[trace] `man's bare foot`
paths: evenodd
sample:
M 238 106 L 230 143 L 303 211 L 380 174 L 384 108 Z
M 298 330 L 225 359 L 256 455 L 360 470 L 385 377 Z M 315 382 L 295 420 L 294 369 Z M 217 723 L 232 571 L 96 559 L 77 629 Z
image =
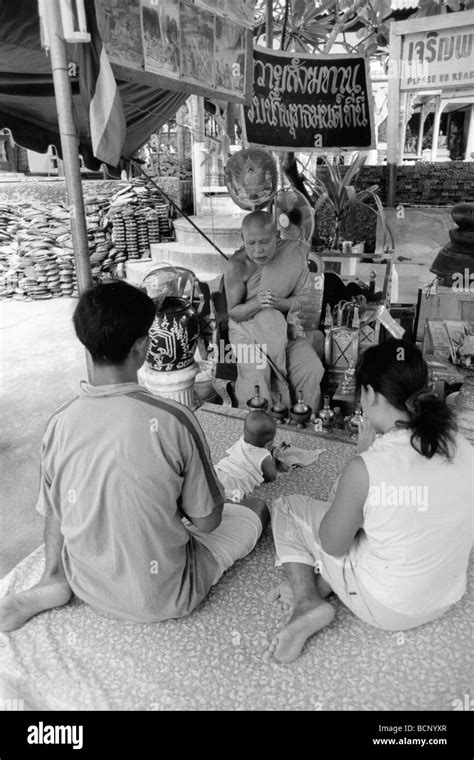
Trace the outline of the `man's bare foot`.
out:
M 335 614 L 333 607 L 328 603 L 323 601 L 315 604 L 314 599 L 297 604 L 287 625 L 277 633 L 271 642 L 268 651 L 267 656 L 273 655 L 278 660 L 283 663 L 293 662 L 300 654 L 307 640 L 318 631 L 333 621 Z
M 6 632 L 16 630 L 34 616 L 43 611 L 66 604 L 71 597 L 72 591 L 66 580 L 40 584 L 26 591 L 8 595 L 0 600 L 0 632 Z
M 267 596 L 267 601 L 276 605 L 281 610 L 286 611 L 292 609 L 294 602 L 294 598 L 289 582 L 283 582 L 272 589 Z

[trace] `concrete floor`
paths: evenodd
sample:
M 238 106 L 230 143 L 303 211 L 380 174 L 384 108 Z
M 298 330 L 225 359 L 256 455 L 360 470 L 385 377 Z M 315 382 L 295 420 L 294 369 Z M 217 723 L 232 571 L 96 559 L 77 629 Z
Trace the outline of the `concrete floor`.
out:
M 79 381 L 86 377 L 85 353 L 75 337 L 71 316 L 78 300 L 60 298 L 34 302 L 4 301 L 0 303 L 1 326 L 0 337 L 0 379 L 1 385 L 0 404 L 2 424 L 0 443 L 0 470 L 2 474 L 0 489 L 0 577 L 5 574 L 42 542 L 44 520 L 35 510 L 39 478 L 40 447 L 45 425 L 54 409 L 74 394 Z

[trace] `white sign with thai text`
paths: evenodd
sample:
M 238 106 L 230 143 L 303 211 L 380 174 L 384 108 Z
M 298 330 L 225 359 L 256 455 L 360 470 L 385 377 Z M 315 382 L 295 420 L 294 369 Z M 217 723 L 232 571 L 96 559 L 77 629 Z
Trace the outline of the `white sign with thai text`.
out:
M 406 90 L 426 89 L 427 86 L 437 88 L 474 86 L 474 57 L 473 53 L 474 25 L 448 29 L 435 30 L 404 35 L 402 48 L 401 89 Z

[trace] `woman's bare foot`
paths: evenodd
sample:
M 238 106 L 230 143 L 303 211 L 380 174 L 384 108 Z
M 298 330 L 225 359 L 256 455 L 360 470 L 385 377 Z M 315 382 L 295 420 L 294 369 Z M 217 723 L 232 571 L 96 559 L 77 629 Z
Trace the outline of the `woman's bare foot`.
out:
M 0 632 L 6 632 L 16 630 L 34 616 L 43 611 L 66 604 L 73 594 L 70 587 L 66 580 L 60 580 L 40 584 L 26 591 L 8 595 L 0 600 Z
M 333 607 L 327 602 L 322 601 L 315 604 L 315 599 L 299 602 L 296 606 L 290 619 L 286 626 L 277 633 L 270 644 L 267 655 L 272 655 L 282 663 L 289 663 L 294 661 L 300 654 L 307 640 L 318 631 L 333 621 L 335 614 Z
M 276 605 L 280 610 L 284 610 L 286 611 L 292 609 L 294 602 L 294 597 L 289 582 L 283 582 L 272 589 L 267 596 L 267 601 Z

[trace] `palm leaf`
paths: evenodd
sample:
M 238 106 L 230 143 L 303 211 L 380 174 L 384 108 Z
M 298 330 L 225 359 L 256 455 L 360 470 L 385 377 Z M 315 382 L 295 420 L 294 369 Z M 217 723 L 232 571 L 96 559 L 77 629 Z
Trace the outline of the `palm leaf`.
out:
M 360 202 L 364 202 L 368 197 L 373 198 L 376 193 L 377 193 L 378 189 L 378 185 L 374 185 L 369 188 L 367 188 L 363 190 L 358 191 L 357 196 L 358 194 L 358 201 Z
M 292 37 L 295 47 L 295 51 L 298 52 L 308 52 L 308 49 L 301 38 L 301 36 L 297 36 L 296 34 L 293 34 Z
M 331 202 L 327 193 L 322 193 L 318 198 L 315 205 L 315 213 L 327 202 Z
M 350 185 L 344 188 L 348 203 L 347 204 L 346 209 L 348 206 L 349 213 L 350 211 L 352 233 L 353 235 L 356 225 L 356 217 L 355 217 L 357 201 L 357 193 L 354 186 Z
M 387 236 L 390 240 L 390 247 L 392 250 L 395 248 L 395 244 L 394 240 L 393 233 L 386 219 L 384 210 L 379 197 L 376 195 L 374 197 L 377 207 L 375 210 L 371 205 L 361 204 L 367 209 L 373 213 L 380 218 L 382 226 L 383 234 L 383 249 L 385 249 L 387 242 Z
M 340 185 L 338 185 L 337 177 L 334 171 L 334 167 L 326 162 L 327 174 L 322 183 L 334 208 L 335 213 L 339 214 L 341 202 L 340 193 Z
M 344 205 L 348 206 L 352 210 L 354 209 L 357 201 L 357 193 L 354 186 L 351 185 L 344 188 L 347 199 L 347 204 Z
M 343 185 L 346 186 L 353 184 L 353 181 L 366 161 L 366 157 L 356 152 L 352 158 L 351 163 L 342 181 Z

